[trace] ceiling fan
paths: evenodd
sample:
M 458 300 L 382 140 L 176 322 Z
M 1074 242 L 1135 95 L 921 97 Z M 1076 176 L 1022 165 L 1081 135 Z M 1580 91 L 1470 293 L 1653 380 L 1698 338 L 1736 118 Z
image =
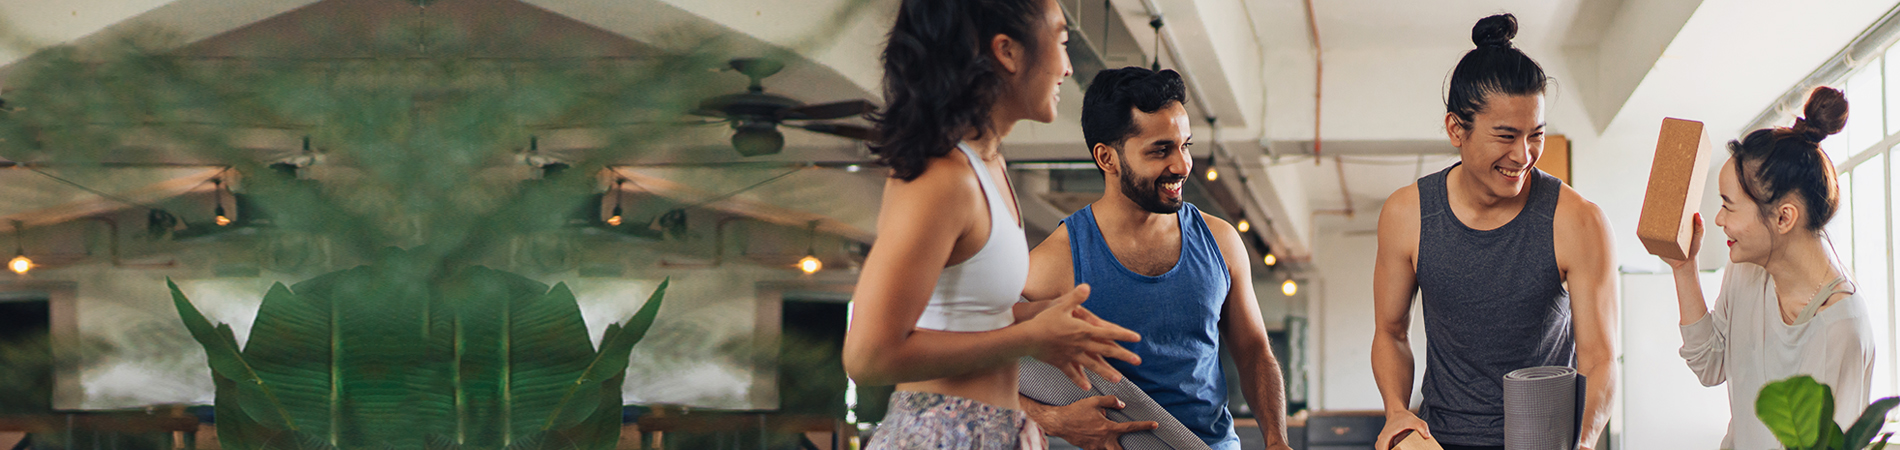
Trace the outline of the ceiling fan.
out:
M 777 73 L 785 67 L 783 63 L 769 59 L 755 58 L 738 58 L 730 61 L 731 68 L 749 77 L 751 81 L 745 92 L 718 96 L 704 100 L 690 114 L 718 119 L 729 123 L 735 132 L 731 138 L 732 145 L 740 154 L 747 157 L 774 154 L 783 150 L 784 136 L 777 128 L 781 124 L 821 133 L 859 140 L 875 140 L 875 130 L 869 127 L 846 123 L 818 121 L 861 116 L 876 110 L 876 106 L 868 100 L 859 99 L 808 105 L 788 97 L 765 92 L 761 80 Z

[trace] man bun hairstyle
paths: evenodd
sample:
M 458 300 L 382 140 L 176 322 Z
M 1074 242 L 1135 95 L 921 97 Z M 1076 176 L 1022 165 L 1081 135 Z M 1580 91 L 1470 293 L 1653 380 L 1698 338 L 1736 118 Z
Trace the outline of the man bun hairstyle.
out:
M 1744 193 L 1759 206 L 1764 218 L 1772 217 L 1773 205 L 1791 194 L 1800 199 L 1805 209 L 1808 231 L 1820 232 L 1840 207 L 1838 177 L 1832 162 L 1818 144 L 1828 136 L 1839 133 L 1844 128 L 1848 114 L 1848 105 L 1842 91 L 1828 87 L 1818 87 L 1812 91 L 1803 111 L 1804 116 L 1797 118 L 1792 127 L 1774 127 L 1755 130 L 1738 140 L 1727 143 L 1739 175 L 1737 179 Z
M 1485 111 L 1490 98 L 1495 95 L 1530 95 L 1544 93 L 1550 79 L 1538 64 L 1511 43 L 1517 32 L 1517 23 L 1514 15 L 1506 13 L 1483 18 L 1472 28 L 1472 39 L 1477 48 L 1467 52 L 1453 70 L 1445 100 L 1447 111 L 1455 116 L 1463 128 L 1470 130 L 1476 115 Z
M 1082 125 L 1085 141 L 1091 152 L 1096 144 L 1105 144 L 1120 151 L 1125 140 L 1141 132 L 1133 122 L 1132 110 L 1138 110 L 1151 114 L 1174 103 L 1185 104 L 1187 100 L 1184 82 L 1175 70 L 1165 69 L 1157 72 L 1143 67 L 1131 66 L 1125 68 L 1104 70 L 1097 73 L 1084 95 L 1082 111 Z

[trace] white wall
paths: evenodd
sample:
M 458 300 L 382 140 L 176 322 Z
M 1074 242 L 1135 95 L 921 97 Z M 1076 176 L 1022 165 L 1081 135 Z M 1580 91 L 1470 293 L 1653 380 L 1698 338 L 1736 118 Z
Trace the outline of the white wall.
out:
M 1728 421 L 1726 385 L 1704 388 L 1677 353 L 1682 343 L 1673 280 L 1669 273 L 1629 273 L 1621 277 L 1623 299 L 1621 312 L 1622 366 L 1619 398 L 1622 403 L 1621 441 L 1615 447 L 1629 450 L 1716 448 L 1724 435 Z M 1720 273 L 1706 273 L 1701 277 L 1706 299 L 1714 299 L 1721 282 Z
M 1313 408 L 1321 410 L 1382 410 L 1383 404 L 1370 367 L 1370 352 L 1373 334 L 1372 270 L 1376 246 L 1376 213 L 1365 213 L 1351 221 L 1331 216 L 1321 218 L 1316 225 L 1316 250 L 1313 262 L 1318 274 L 1314 287 L 1319 294 L 1312 309 L 1316 350 Z M 1419 308 L 1413 308 L 1412 342 L 1415 364 L 1414 389 L 1421 379 L 1424 368 L 1424 331 Z M 1412 402 L 1414 407 L 1419 397 L 1415 391 Z

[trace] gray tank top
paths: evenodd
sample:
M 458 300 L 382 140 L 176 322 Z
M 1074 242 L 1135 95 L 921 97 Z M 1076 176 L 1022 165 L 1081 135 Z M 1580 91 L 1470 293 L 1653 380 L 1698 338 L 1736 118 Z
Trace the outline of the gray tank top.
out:
M 1422 386 L 1421 418 L 1428 423 L 1434 438 L 1448 444 L 1476 446 L 1502 446 L 1504 427 L 1502 377 L 1510 371 L 1535 366 L 1574 366 L 1575 348 L 1571 323 L 1570 299 L 1554 256 L 1553 219 L 1562 182 L 1533 168 L 1528 201 L 1521 212 L 1507 224 L 1492 230 L 1475 230 L 1463 224 L 1450 209 L 1446 184 L 1449 168 L 1425 177 L 1418 181 L 1421 219 L 1416 277 L 1422 301 L 1427 344 L 1426 370 Z

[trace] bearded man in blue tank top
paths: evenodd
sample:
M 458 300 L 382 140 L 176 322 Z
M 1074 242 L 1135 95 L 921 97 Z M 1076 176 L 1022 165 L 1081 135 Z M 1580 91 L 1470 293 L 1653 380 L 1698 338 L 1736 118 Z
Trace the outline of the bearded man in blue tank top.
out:
M 1285 404 L 1280 367 L 1271 351 L 1252 286 L 1249 258 L 1240 234 L 1231 225 L 1183 201 L 1182 190 L 1193 164 L 1189 150 L 1191 132 L 1182 80 L 1176 72 L 1131 67 L 1099 72 L 1084 96 L 1082 127 L 1094 161 L 1106 179 L 1103 197 L 1070 216 L 1031 253 L 1030 276 L 1023 295 L 1034 303 L 1058 297 L 1080 282 L 1093 286 L 1087 308 L 1101 318 L 1142 334 L 1142 341 L 1121 344 L 1140 357 L 1141 365 L 1108 362 L 1205 443 L 1215 450 L 1239 449 L 1239 442 L 1227 404 L 1227 383 L 1221 367 L 1219 346 L 1224 336 L 1238 368 L 1245 397 L 1257 414 L 1268 449 L 1286 449 Z M 1123 433 L 1156 428 L 1152 420 L 1117 423 L 1107 419 L 1102 408 L 1120 408 L 1124 403 L 1112 396 L 1100 396 L 1057 407 L 1022 398 L 1024 408 L 1047 433 L 1088 449 L 1120 449 L 1117 439 Z
M 1561 182 L 1533 167 L 1541 155 L 1545 130 L 1544 95 L 1548 79 L 1538 65 L 1509 42 L 1517 30 L 1514 16 L 1504 14 L 1483 18 L 1472 31 L 1477 48 L 1467 53 L 1452 72 L 1444 125 L 1451 144 L 1459 149 L 1460 163 L 1392 193 L 1380 212 L 1373 286 L 1376 322 L 1370 362 L 1384 403 L 1386 422 L 1375 448 L 1389 449 L 1394 438 L 1409 430 L 1438 441 L 1445 449 L 1504 448 L 1503 376 L 1510 371 L 1534 366 L 1573 366 L 1588 379 L 1579 448 L 1593 448 L 1606 423 L 1615 379 L 1613 369 L 1616 312 L 1612 240 L 1603 211 Z M 1427 353 L 1419 412 L 1409 410 L 1415 371 L 1408 331 L 1415 292 L 1423 305 Z

